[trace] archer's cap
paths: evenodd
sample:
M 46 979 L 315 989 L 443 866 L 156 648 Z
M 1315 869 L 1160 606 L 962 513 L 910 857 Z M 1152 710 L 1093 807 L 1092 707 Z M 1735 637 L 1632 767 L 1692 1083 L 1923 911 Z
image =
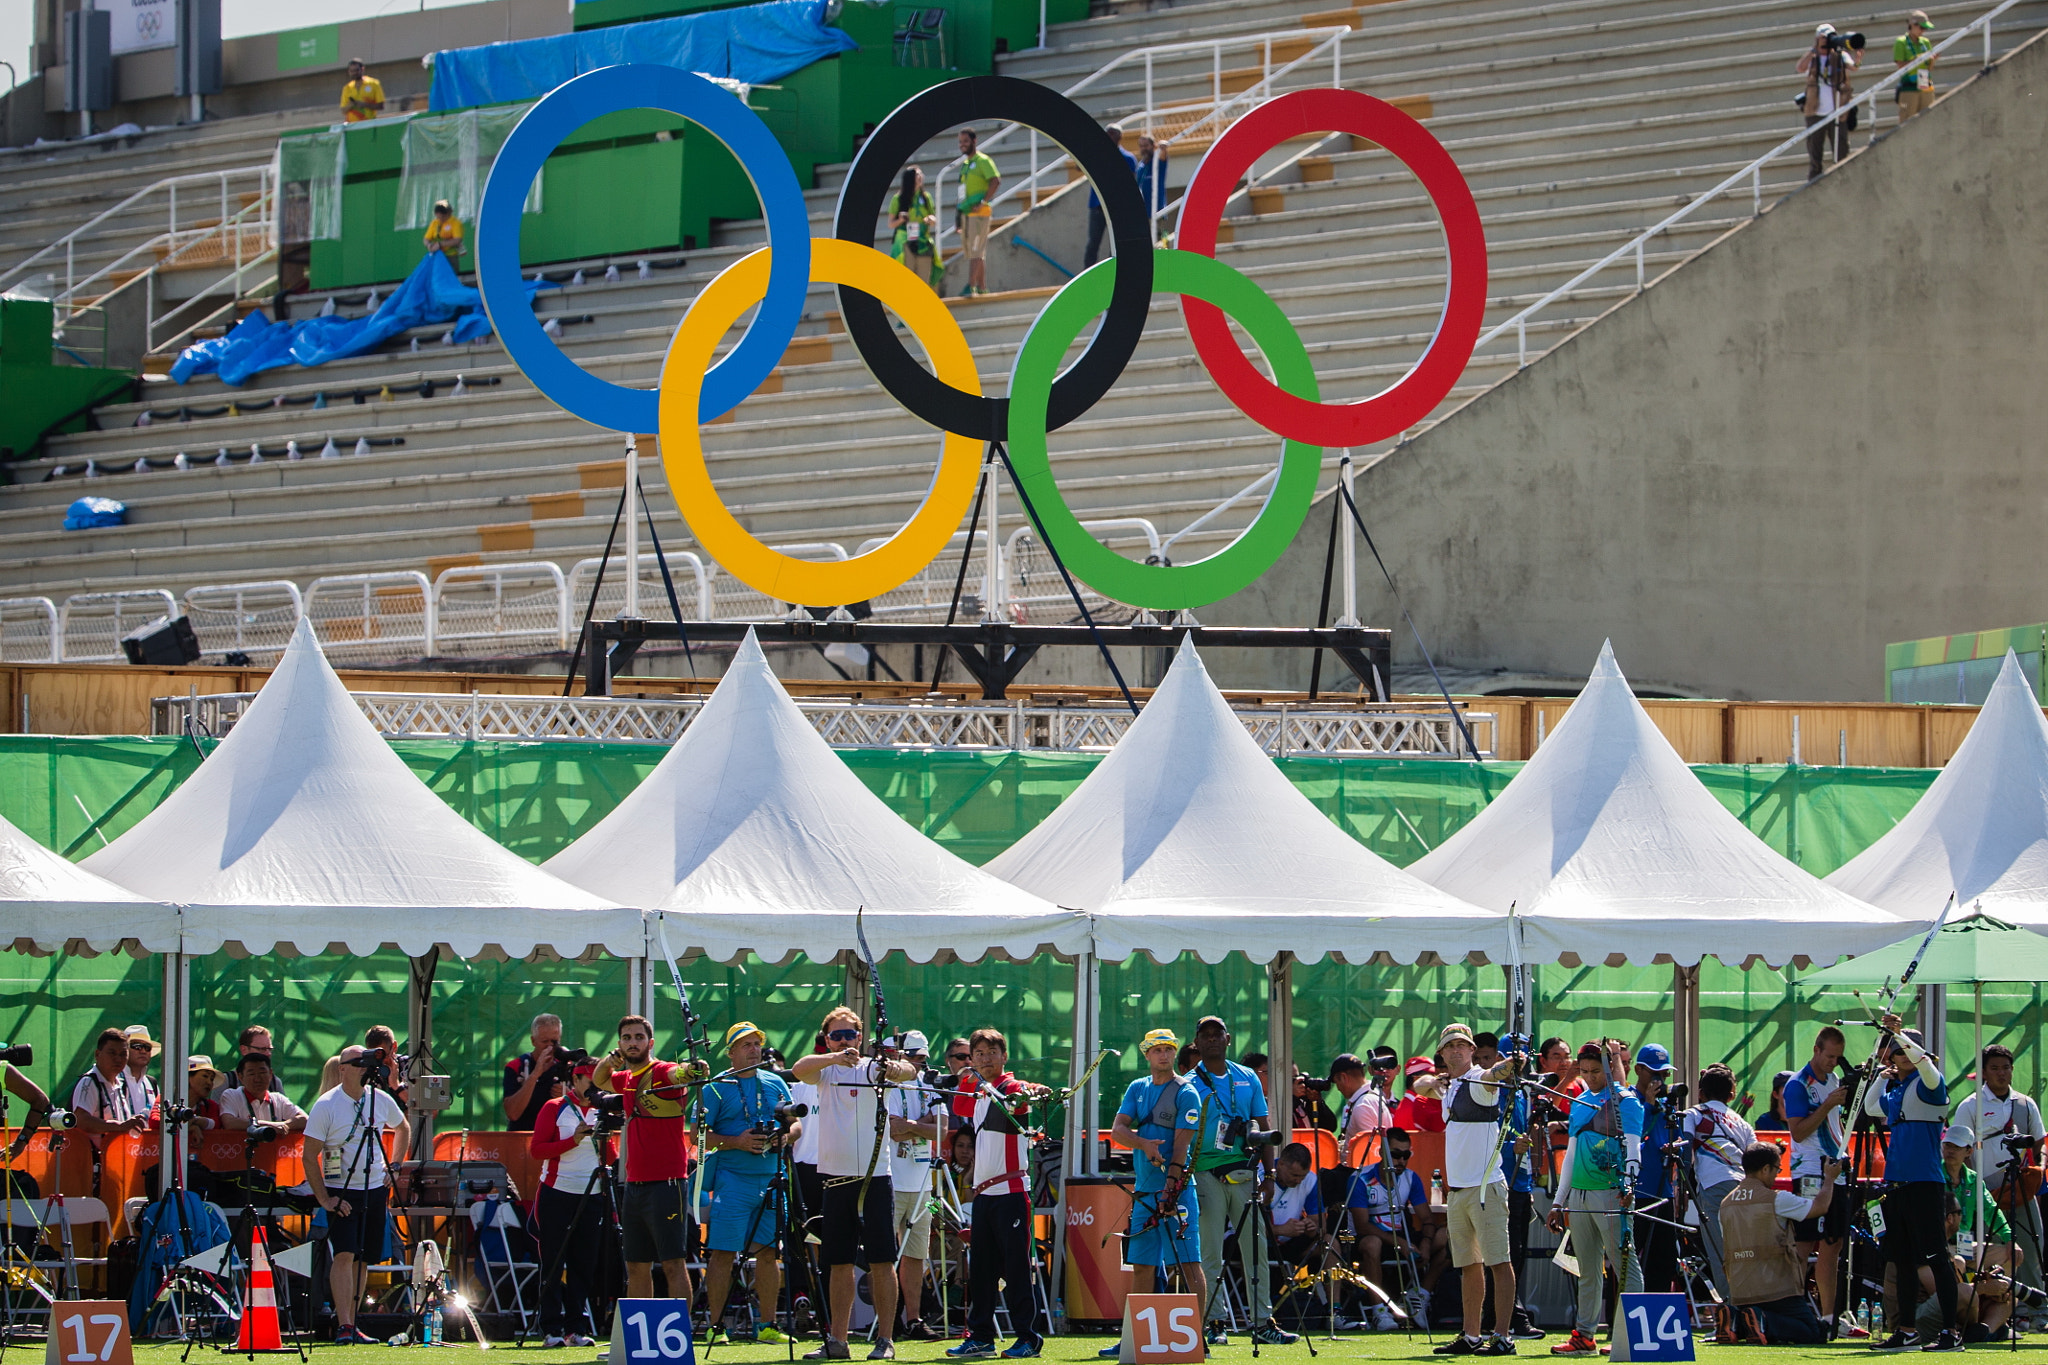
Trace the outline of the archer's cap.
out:
M 1650 1071 L 1668 1075 L 1674 1072 L 1676 1068 L 1667 1049 L 1661 1045 L 1650 1043 L 1641 1047 L 1636 1054 L 1635 1063 L 1637 1067 Z
M 740 1021 L 729 1027 L 723 1038 L 723 1047 L 728 1051 L 738 1042 L 751 1035 L 766 1043 L 766 1036 L 764 1031 L 750 1021 Z
M 1157 1047 L 1164 1046 L 1176 1048 L 1180 1047 L 1180 1041 L 1171 1029 L 1160 1028 L 1151 1030 L 1143 1035 L 1140 1045 L 1141 1052 L 1145 1052 Z
M 1403 1069 L 1403 1074 L 1408 1077 L 1433 1073 L 1435 1064 L 1428 1058 L 1419 1056 L 1410 1058 Z
M 1451 1023 L 1444 1026 L 1441 1031 L 1438 1044 L 1439 1049 L 1452 1041 L 1461 1041 L 1471 1045 L 1475 1041 L 1470 1027 L 1462 1023 Z

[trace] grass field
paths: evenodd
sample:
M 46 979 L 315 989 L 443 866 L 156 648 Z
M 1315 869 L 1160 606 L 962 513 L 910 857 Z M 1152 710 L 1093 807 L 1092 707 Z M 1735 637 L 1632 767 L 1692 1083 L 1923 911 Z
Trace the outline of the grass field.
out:
M 1814 1348 L 1718 1346 L 1702 1342 L 1697 1354 L 1713 1365 L 1785 1365 L 1808 1360 L 1850 1361 L 1872 1355 L 1864 1344 L 1843 1342 Z M 1323 1337 L 1312 1342 L 1320 1362 L 1433 1360 L 1429 1342 L 1419 1334 L 1414 1337 L 1353 1334 L 1333 1342 Z M 700 1365 L 782 1365 L 790 1359 L 786 1348 L 737 1344 L 721 1345 L 699 1356 Z M 1043 1359 L 1070 1365 L 1092 1365 L 1108 1336 L 1050 1337 Z M 338 1347 L 329 1345 L 309 1348 L 321 1365 L 391 1365 L 394 1348 L 375 1346 Z M 491 1352 L 532 1365 L 590 1365 L 594 1353 L 588 1349 L 547 1351 L 498 1345 Z M 135 1348 L 136 1365 L 174 1365 L 183 1348 L 174 1344 L 141 1343 Z M 1280 1348 L 1261 1348 L 1259 1359 L 1281 1365 L 1307 1365 L 1311 1358 L 1306 1344 Z M 914 1343 L 899 1348 L 900 1360 L 924 1365 L 943 1361 L 943 1343 Z M 1246 1337 L 1235 1337 L 1230 1345 L 1211 1352 L 1218 1365 L 1250 1364 L 1253 1353 Z M 2048 1336 L 2023 1339 L 2015 1354 L 2039 1364 L 2048 1358 Z M 1548 1347 L 1559 1339 L 1554 1335 L 1546 1340 L 1520 1343 L 1522 1356 L 1548 1358 Z M 475 1354 L 477 1349 L 463 1342 L 440 1348 L 446 1355 Z M 1972 1354 L 2006 1353 L 2007 1346 L 1972 1346 Z M 213 1352 L 194 1351 L 193 1360 L 219 1359 Z M 853 1361 L 865 1361 L 866 1348 L 857 1342 Z M 797 1359 L 815 1343 L 798 1343 Z M 38 1345 L 13 1349 L 39 1353 Z

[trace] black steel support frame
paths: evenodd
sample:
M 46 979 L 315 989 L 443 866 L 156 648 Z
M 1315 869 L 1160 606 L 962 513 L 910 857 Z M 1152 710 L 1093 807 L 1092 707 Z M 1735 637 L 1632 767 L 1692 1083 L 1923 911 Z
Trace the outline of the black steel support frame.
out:
M 686 635 L 694 643 L 741 641 L 751 629 L 763 646 L 859 643 L 871 648 L 892 645 L 943 645 L 949 647 L 981 685 L 983 698 L 999 701 L 1037 651 L 1050 645 L 1096 648 L 1099 640 L 1113 647 L 1174 649 L 1190 634 L 1198 648 L 1303 649 L 1330 651 L 1351 670 L 1372 700 L 1384 702 L 1390 669 L 1391 630 L 1376 628 L 1287 628 L 1144 625 L 1014 625 L 1002 622 L 945 625 L 933 623 L 878 623 L 869 621 L 675 622 L 625 618 L 587 623 L 582 643 L 586 696 L 611 696 L 611 683 L 645 643 L 682 641 Z

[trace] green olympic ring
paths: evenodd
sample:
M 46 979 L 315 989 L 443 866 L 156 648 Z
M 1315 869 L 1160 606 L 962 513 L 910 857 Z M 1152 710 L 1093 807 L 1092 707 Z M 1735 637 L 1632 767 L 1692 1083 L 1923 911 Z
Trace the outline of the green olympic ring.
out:
M 1321 448 L 1290 439 L 1284 442 L 1279 474 L 1257 517 L 1228 547 L 1186 565 L 1147 565 L 1129 560 L 1094 539 L 1067 505 L 1051 467 L 1046 426 L 1050 389 L 1069 346 L 1110 301 L 1116 260 L 1112 255 L 1068 281 L 1034 320 L 1013 365 L 1009 389 L 1009 452 L 1016 477 L 1031 504 L 1041 535 L 1074 575 L 1114 601 L 1147 609 L 1178 610 L 1217 601 L 1247 587 L 1279 559 L 1305 522 L 1321 473 Z M 1320 398 L 1312 363 L 1298 334 L 1278 306 L 1256 282 L 1215 258 L 1178 250 L 1154 248 L 1155 290 L 1194 297 L 1220 308 L 1245 328 L 1273 369 L 1275 382 L 1287 392 L 1312 402 Z

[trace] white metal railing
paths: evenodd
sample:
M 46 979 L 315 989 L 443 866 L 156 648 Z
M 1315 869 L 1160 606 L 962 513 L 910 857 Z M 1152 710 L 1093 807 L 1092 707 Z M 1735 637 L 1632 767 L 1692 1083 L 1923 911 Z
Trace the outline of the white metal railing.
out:
M 283 651 L 304 612 L 304 599 L 296 584 L 286 579 L 194 587 L 184 594 L 185 615 L 190 620 L 202 653 L 225 655 L 235 651 L 247 655 L 252 662 L 271 662 Z
M 59 661 L 61 637 L 58 608 L 48 597 L 0 598 L 0 662 L 17 663 L 54 663 Z
M 110 267 L 104 267 L 81 279 L 78 262 L 81 247 L 88 247 L 97 229 L 153 198 L 162 198 L 165 212 L 163 232 L 150 232 L 149 241 L 122 254 L 122 261 L 158 242 L 178 243 L 217 230 L 235 216 L 229 202 L 253 181 L 258 199 L 274 199 L 271 161 L 256 165 L 168 177 L 140 189 L 24 259 L 0 276 L 0 290 L 18 281 L 32 268 L 47 261 L 52 265 L 45 273 L 55 277 L 53 258 L 61 254 L 63 261 L 62 284 L 54 292 L 54 299 L 67 302 L 87 280 L 102 277 Z M 186 211 L 202 207 L 217 210 L 213 221 L 180 228 L 180 189 Z
M 911 580 L 868 603 L 875 620 L 942 621 L 952 606 L 955 583 L 962 585 L 958 620 L 1007 619 L 1018 624 L 1068 619 L 1074 615 L 1072 599 L 1054 564 L 1027 526 L 1016 527 L 1004 540 L 994 581 L 991 585 L 986 550 L 988 531 L 977 529 L 964 576 L 959 563 L 969 533 L 955 532 L 946 548 Z M 1144 543 L 1147 557 L 1156 562 L 1161 556 L 1161 540 L 1153 523 L 1140 517 L 1082 521 L 1083 528 L 1107 542 Z M 1109 605 L 1111 599 L 1076 581 L 1084 602 L 1093 610 Z M 877 536 L 861 543 L 855 553 L 866 554 L 886 540 Z
M 1153 45 L 1128 51 L 1061 92 L 1069 99 L 1118 70 L 1136 64 L 1144 68 L 1142 109 L 1122 120 L 1129 132 L 1131 122 L 1141 124 L 1137 131 L 1151 132 L 1161 118 L 1195 115 L 1173 133 L 1176 140 L 1199 138 L 1206 124 L 1213 139 L 1236 115 L 1272 96 L 1276 82 L 1328 54 L 1331 86 L 1341 85 L 1341 43 L 1350 26 L 1281 30 L 1249 35 Z M 1205 53 L 1209 56 L 1211 102 L 1160 106 L 1155 85 L 1156 65 L 1162 59 Z M 1060 171 L 1063 187 L 1066 168 L 1075 163 L 1068 152 L 1041 163 L 1040 133 L 1013 121 L 977 143 L 979 153 L 1001 144 L 1021 128 L 1028 136 L 1029 173 L 1014 184 L 1007 183 L 989 203 L 991 208 L 1023 194 L 1034 194 L 1044 178 Z M 1223 88 L 1225 50 L 1245 50 L 1261 54 L 1260 79 L 1242 91 L 1226 93 Z M 943 224 L 945 178 L 965 161 L 957 156 L 942 165 L 933 177 L 933 202 Z M 1307 50 L 1274 66 L 1274 44 L 1292 48 L 1305 40 L 1311 44 Z M 1154 229 L 1170 206 L 1162 201 L 1153 211 Z M 941 244 L 958 229 L 945 225 L 938 236 Z
M 664 552 L 679 603 L 698 620 L 712 620 L 713 601 L 712 582 L 718 570 L 693 551 Z M 602 559 L 594 557 L 576 562 L 567 577 L 567 595 L 572 626 L 588 605 Z M 626 599 L 623 563 L 606 566 L 605 576 L 592 611 L 593 619 L 608 620 L 623 614 Z M 657 602 L 666 605 L 666 590 L 661 573 L 661 558 L 652 553 L 639 554 L 639 603 Z
M 171 593 L 157 588 L 73 594 L 60 607 L 58 628 L 63 662 L 125 662 L 125 655 L 121 647 L 122 638 L 137 627 L 162 617 L 176 617 L 179 608 Z
M 433 588 L 422 572 L 394 570 L 359 574 L 327 576 L 316 579 L 305 589 L 304 609 L 327 656 L 334 662 L 386 661 L 406 657 L 425 657 L 432 652 L 434 641 Z
M 548 561 L 450 567 L 442 571 L 433 583 L 431 654 L 490 653 L 523 646 L 552 650 L 567 648 L 570 618 L 565 577 L 558 566 Z
M 1042 704 L 1023 701 L 798 699 L 795 703 L 824 739 L 839 748 L 1037 749 L 1070 752 L 1106 752 L 1128 729 L 1134 717 L 1121 703 Z M 372 724 L 388 737 L 522 740 L 600 740 L 672 745 L 703 710 L 705 697 L 665 699 L 358 692 L 352 694 Z M 1452 714 L 1441 705 L 1359 707 L 1329 702 L 1265 704 L 1232 708 L 1251 735 L 1268 754 L 1424 758 L 1493 757 L 1498 735 L 1496 714 L 1459 708 L 1477 751 L 1468 752 Z M 246 710 L 256 692 L 154 698 L 151 719 L 156 734 L 227 733 Z
M 1984 67 L 1993 66 L 1993 22 L 2022 0 L 2004 0 L 1993 8 L 1957 30 L 1915 60 L 1891 72 L 1883 73 L 1871 86 L 1807 128 L 1791 136 L 1672 213 L 1510 317 L 1484 332 L 1475 344 L 1475 351 L 1512 329 L 1516 332 L 1518 368 L 1528 365 L 1527 335 L 1530 318 L 1553 303 L 1574 293 L 1594 277 L 1623 261 L 1633 262 L 1636 293 L 1647 287 L 1646 247 L 1651 240 L 1690 218 L 1704 206 L 1745 186 L 1750 192 L 1752 218 L 1763 210 L 1762 169 L 1796 148 L 1803 149 L 1809 137 L 1832 133 L 1835 124 L 1861 107 L 1875 132 L 1879 96 L 1896 88 L 1897 78 L 1921 70 L 1973 32 L 1982 32 Z
M 715 615 L 706 619 L 767 621 L 780 619 L 793 609 L 791 605 L 769 597 L 728 574 L 721 574 L 712 579 L 712 599 Z M 777 552 L 795 558 L 825 561 L 844 561 L 850 557 L 844 546 L 833 542 L 803 542 L 768 547 Z

